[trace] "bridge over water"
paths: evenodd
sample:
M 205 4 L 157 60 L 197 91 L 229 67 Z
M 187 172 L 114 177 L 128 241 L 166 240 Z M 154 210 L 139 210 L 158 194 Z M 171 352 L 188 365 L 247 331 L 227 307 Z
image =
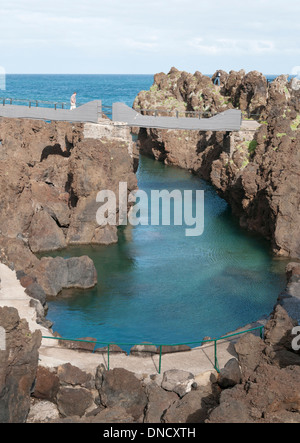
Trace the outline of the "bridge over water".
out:
M 103 106 L 101 100 L 95 100 L 79 106 L 73 110 L 68 109 L 66 103 L 44 102 L 33 100 L 23 100 L 27 105 L 14 104 L 14 99 L 0 98 L 0 117 L 35 119 L 49 121 L 60 121 L 90 123 L 97 123 L 106 115 L 111 114 L 111 120 L 116 123 L 119 122 L 131 127 L 166 129 L 194 130 L 201 131 L 219 131 L 234 132 L 240 130 L 242 122 L 242 115 L 241 111 L 233 109 L 208 117 L 200 113 L 196 116 L 197 113 L 186 112 L 184 118 L 175 110 L 175 116 L 160 116 L 158 111 L 154 111 L 154 115 L 145 115 L 132 109 L 123 103 L 113 103 L 112 107 Z

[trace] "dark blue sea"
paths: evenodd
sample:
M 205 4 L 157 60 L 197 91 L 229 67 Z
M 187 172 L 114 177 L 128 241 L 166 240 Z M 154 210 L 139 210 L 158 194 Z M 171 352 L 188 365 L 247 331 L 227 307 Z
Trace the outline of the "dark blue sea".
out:
M 205 226 L 203 235 L 196 237 L 185 237 L 185 226 L 128 226 L 119 230 L 119 243 L 111 246 L 92 246 L 74 247 L 52 254 L 67 257 L 87 254 L 93 259 L 97 269 L 99 282 L 94 289 L 87 291 L 78 290 L 68 291 L 49 301 L 48 317 L 54 324 L 53 329 L 66 338 L 93 337 L 104 342 L 133 343 L 144 341 L 164 344 L 201 341 L 204 336 L 217 337 L 269 314 L 285 284 L 284 261 L 273 257 L 269 243 L 259 236 L 250 233 L 242 229 L 225 201 L 220 198 L 210 184 L 191 175 L 186 171 L 141 157 L 138 172 L 138 187 L 150 194 L 151 190 L 204 190 L 205 200 Z M 8 75 L 6 97 L 67 102 L 75 89 L 78 93 L 78 102 L 100 99 L 108 106 L 117 101 L 131 106 L 137 94 L 142 90 L 148 90 L 153 83 L 153 75 Z

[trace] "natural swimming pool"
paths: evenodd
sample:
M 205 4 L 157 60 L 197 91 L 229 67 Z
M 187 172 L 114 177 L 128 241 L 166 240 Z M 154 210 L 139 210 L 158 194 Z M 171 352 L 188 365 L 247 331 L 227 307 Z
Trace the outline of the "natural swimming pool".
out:
M 164 165 L 149 158 L 141 156 L 137 174 L 139 188 L 150 194 L 151 190 L 204 190 L 205 205 L 205 225 L 203 234 L 198 237 L 185 237 L 185 226 L 130 226 L 119 228 L 119 244 L 107 246 L 87 246 L 73 247 L 51 254 L 65 257 L 87 255 L 93 259 L 98 273 L 98 285 L 90 290 L 69 290 L 49 302 L 48 319 L 54 323 L 53 329 L 66 338 L 94 337 L 103 342 L 134 343 L 145 341 L 159 344 L 201 341 L 204 336 L 217 337 L 269 314 L 272 310 L 278 295 L 285 285 L 284 260 L 273 258 L 267 241 L 240 228 L 227 203 L 218 196 L 211 185 L 181 169 Z

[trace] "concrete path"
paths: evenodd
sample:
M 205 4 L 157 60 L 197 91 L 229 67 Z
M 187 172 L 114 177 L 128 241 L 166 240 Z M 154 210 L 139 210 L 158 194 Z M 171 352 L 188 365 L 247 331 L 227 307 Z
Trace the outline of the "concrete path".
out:
M 208 118 L 167 117 L 163 116 L 149 116 L 143 115 L 129 107 L 123 103 L 113 103 L 112 110 L 112 120 L 115 122 L 125 122 L 128 126 L 135 127 L 165 129 L 186 130 L 209 131 L 239 131 L 241 126 L 242 118 L 242 114 L 240 110 L 232 109 L 222 112 L 212 117 Z
M 41 347 L 39 353 L 40 365 L 50 368 L 53 368 L 66 363 L 70 363 L 87 372 L 94 374 L 98 365 L 102 363 L 108 368 L 107 353 L 98 353 L 82 352 L 61 347 L 58 340 L 49 338 L 43 338 Z M 24 289 L 17 278 L 16 273 L 3 264 L 0 264 L 0 307 L 4 306 L 15 307 L 19 312 L 20 317 L 27 320 L 30 330 L 33 332 L 38 329 L 41 331 L 43 337 L 55 337 L 47 329 L 36 323 L 36 316 L 35 309 L 29 306 L 31 298 L 26 294 Z M 204 374 L 209 374 L 214 371 L 214 346 L 212 342 L 189 351 L 162 355 L 161 375 L 164 371 L 171 369 L 180 369 L 188 371 L 195 375 Z M 144 377 L 158 373 L 159 367 L 159 355 L 155 355 L 151 357 L 140 357 L 118 353 L 110 353 L 110 369 L 121 367 L 140 375 Z M 217 355 L 220 368 L 224 367 L 227 361 L 235 355 L 233 344 L 239 337 L 235 337 L 218 342 L 217 351 Z M 243 329 L 248 329 L 248 326 Z
M 18 118 L 35 119 L 49 121 L 85 122 L 92 122 L 97 123 L 100 115 L 102 114 L 102 104 L 101 100 L 94 100 L 78 107 L 72 111 L 69 109 L 58 109 L 43 107 L 35 107 L 33 102 L 32 106 L 11 105 L 0 103 L 0 117 L 13 118 Z
M 241 126 L 241 131 L 254 131 L 254 132 L 262 125 L 258 122 L 253 120 L 243 120 Z

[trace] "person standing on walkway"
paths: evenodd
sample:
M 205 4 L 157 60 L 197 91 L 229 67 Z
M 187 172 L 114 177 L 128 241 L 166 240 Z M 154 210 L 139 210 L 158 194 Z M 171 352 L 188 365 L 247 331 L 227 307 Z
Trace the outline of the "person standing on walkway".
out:
M 216 75 L 216 79 L 215 77 L 214 84 L 216 85 L 217 83 L 219 87 L 220 85 L 220 81 L 221 73 L 218 71 Z
M 77 92 L 74 92 L 72 96 L 71 97 L 70 102 L 71 106 L 70 109 L 72 110 L 76 109 L 76 98 Z

